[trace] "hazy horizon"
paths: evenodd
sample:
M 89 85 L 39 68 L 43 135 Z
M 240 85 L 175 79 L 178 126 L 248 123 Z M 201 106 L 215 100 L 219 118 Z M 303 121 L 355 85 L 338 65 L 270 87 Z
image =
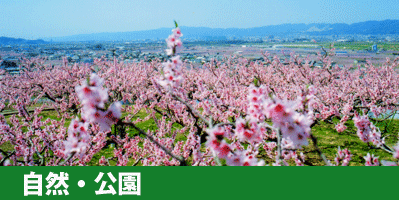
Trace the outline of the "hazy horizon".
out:
M 58 0 L 48 1 L 44 0 L 30 1 L 20 1 L 1 1 L 2 15 L 0 19 L 0 36 L 29 39 L 41 39 L 93 33 L 105 33 L 139 31 L 173 27 L 173 20 L 177 21 L 180 26 L 195 27 L 224 28 L 248 28 L 282 24 L 341 23 L 350 24 L 367 21 L 399 20 L 399 4 L 392 0 L 379 1 L 363 0 L 356 0 L 346 1 L 342 0 L 321 2 L 313 0 L 300 1 L 294 0 L 272 0 L 268 2 L 256 0 L 240 1 L 230 1 L 226 0 L 218 1 L 204 0 L 200 2 L 192 2 L 175 0 L 171 1 L 150 0 L 145 2 L 121 0 L 110 1 L 100 0 L 87 0 L 82 2 L 77 0 L 64 1 Z

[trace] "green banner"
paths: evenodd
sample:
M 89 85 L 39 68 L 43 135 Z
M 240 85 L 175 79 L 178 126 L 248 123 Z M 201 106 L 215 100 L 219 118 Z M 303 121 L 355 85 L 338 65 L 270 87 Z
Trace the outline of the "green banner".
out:
M 4 200 L 7 197 L 20 199 L 81 199 L 86 198 L 107 199 L 111 198 L 124 199 L 191 199 L 195 198 L 208 199 L 247 199 L 252 198 L 273 199 L 277 198 L 286 199 L 323 199 L 327 198 L 348 199 L 378 199 L 386 197 L 392 197 L 396 199 L 397 187 L 396 182 L 399 178 L 398 168 L 394 167 L 0 167 L 0 190 Z

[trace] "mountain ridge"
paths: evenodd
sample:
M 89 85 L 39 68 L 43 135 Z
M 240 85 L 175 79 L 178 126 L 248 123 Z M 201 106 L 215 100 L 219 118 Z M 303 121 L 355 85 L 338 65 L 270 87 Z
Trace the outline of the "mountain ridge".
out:
M 0 39 L 0 44 L 4 45 L 19 44 L 40 44 L 49 43 L 41 39 L 35 40 L 30 40 L 19 38 L 5 37 L 1 36 Z
M 182 26 L 180 27 L 184 35 L 183 39 L 198 39 L 200 40 L 215 39 L 238 38 L 254 36 L 262 37 L 273 36 L 296 35 L 324 36 L 329 35 L 351 35 L 355 34 L 360 35 L 373 35 L 392 34 L 399 35 L 399 20 L 391 20 L 378 21 L 374 20 L 349 24 L 341 23 L 314 23 L 306 24 L 302 23 L 296 24 L 289 23 L 277 25 L 272 25 L 248 28 L 222 28 L 194 27 Z M 45 38 L 46 41 L 61 42 L 71 42 L 94 41 L 121 41 L 144 40 L 148 39 L 150 40 L 165 39 L 171 32 L 171 28 L 157 28 L 159 29 L 137 31 L 121 32 L 108 32 L 85 34 L 81 34 L 68 36 Z

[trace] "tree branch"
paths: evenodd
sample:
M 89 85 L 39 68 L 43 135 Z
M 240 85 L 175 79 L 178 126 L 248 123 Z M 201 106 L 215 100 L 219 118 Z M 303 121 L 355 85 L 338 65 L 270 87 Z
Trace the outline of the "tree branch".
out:
M 312 134 L 310 134 L 310 137 L 312 141 L 315 148 L 319 155 L 323 160 L 326 164 L 327 166 L 331 166 L 330 165 L 327 159 L 320 149 L 319 148 L 317 144 L 317 138 Z

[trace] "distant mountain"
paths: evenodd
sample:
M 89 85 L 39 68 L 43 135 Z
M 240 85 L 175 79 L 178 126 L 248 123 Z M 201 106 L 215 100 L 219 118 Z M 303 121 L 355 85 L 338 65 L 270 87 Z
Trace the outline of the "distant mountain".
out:
M 352 25 L 344 24 L 331 24 L 326 26 L 330 28 L 331 29 L 319 32 L 317 32 L 321 35 L 334 35 L 353 34 L 368 35 L 391 34 L 399 34 L 399 20 L 385 20 L 383 21 L 369 21 L 351 24 Z
M 369 21 L 351 24 L 338 23 L 334 24 L 321 23 L 305 24 L 289 24 L 275 25 L 251 28 L 218 28 L 196 27 L 181 27 L 185 39 L 221 39 L 231 37 L 237 38 L 250 36 L 289 35 L 299 34 L 304 35 L 345 35 L 358 34 L 367 35 L 390 34 L 399 34 L 399 20 L 385 20 L 383 21 Z M 171 28 L 160 28 L 160 29 L 141 31 L 126 32 L 106 33 L 101 33 L 85 34 L 52 38 L 48 38 L 55 42 L 76 41 L 125 41 L 149 39 L 162 39 L 167 37 L 171 32 Z
M 38 40 L 29 40 L 18 38 L 2 37 L 0 37 L 0 44 L 2 45 L 19 44 L 38 44 L 49 43 L 45 41 L 40 39 Z

